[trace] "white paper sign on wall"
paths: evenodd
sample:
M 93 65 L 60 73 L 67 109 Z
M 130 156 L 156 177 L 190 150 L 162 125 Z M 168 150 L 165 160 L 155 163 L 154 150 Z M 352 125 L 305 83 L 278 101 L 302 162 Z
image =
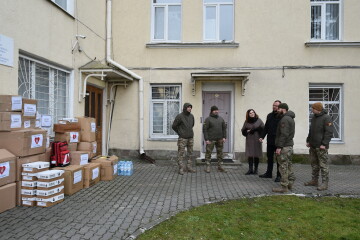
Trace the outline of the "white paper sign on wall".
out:
M 11 38 L 0 34 L 0 64 L 8 66 L 13 67 L 14 61 L 14 40 Z

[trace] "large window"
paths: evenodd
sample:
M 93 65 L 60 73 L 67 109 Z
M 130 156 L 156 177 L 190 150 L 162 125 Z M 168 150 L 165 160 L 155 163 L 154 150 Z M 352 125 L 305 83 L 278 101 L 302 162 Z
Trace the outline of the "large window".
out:
M 74 4 L 76 0 L 49 0 L 53 2 L 61 8 L 67 12 L 72 15 L 74 15 Z
M 151 138 L 175 138 L 177 137 L 176 133 L 172 129 L 172 124 L 177 114 L 179 114 L 181 110 L 180 104 L 181 98 L 181 85 L 151 85 L 151 95 L 150 118 L 150 125 L 151 132 L 150 134 Z
M 328 113 L 331 117 L 333 122 L 334 129 L 334 133 L 332 141 L 342 141 L 342 85 L 310 85 L 309 90 L 309 124 L 312 117 L 312 110 L 311 105 L 316 102 L 321 102 Z
M 341 0 L 311 0 L 311 39 L 314 40 L 334 40 L 332 41 L 340 40 L 341 36 L 340 32 L 341 22 Z
M 20 56 L 19 60 L 18 79 L 18 94 L 23 96 L 24 98 L 37 99 L 38 103 L 37 110 L 39 114 L 50 115 L 53 123 L 57 122 L 58 120 L 69 116 L 69 72 L 54 67 L 45 63 L 34 60 L 25 56 Z
M 158 41 L 163 42 L 167 41 L 172 42 L 177 42 L 181 41 L 181 0 L 152 0 L 152 41 Z
M 233 0 L 204 0 L 204 41 L 223 42 L 228 42 L 234 40 L 234 5 Z

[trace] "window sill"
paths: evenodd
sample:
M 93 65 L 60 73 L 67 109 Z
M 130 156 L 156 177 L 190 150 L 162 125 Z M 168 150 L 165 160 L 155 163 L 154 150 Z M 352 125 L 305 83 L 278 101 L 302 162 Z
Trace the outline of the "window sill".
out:
M 360 47 L 360 42 L 343 42 L 339 41 L 335 42 L 336 41 L 327 42 L 323 41 L 325 42 L 305 42 L 305 46 L 308 47 Z
M 330 141 L 330 144 L 345 144 L 345 142 L 341 140 L 333 140 L 335 141 Z
M 153 141 L 168 142 L 177 142 L 178 139 L 176 138 L 148 138 L 148 141 Z
M 146 44 L 146 48 L 237 48 L 239 47 L 239 43 L 233 42 L 229 42 L 231 43 L 150 43 Z

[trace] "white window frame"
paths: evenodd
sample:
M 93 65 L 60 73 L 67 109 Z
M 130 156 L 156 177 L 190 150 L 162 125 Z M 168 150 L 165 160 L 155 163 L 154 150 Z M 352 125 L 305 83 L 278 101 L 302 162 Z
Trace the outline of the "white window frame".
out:
M 152 99 L 152 88 L 155 87 L 179 87 L 179 100 L 175 100 L 179 102 L 179 113 L 181 113 L 182 109 L 182 85 L 180 84 L 150 84 L 150 93 L 149 108 L 150 122 L 149 120 L 150 128 L 149 126 L 150 132 L 150 139 L 177 139 L 179 135 L 167 135 L 163 132 L 164 133 L 154 133 L 153 126 L 153 105 L 157 103 L 159 103 L 163 104 L 167 102 L 168 101 L 173 101 L 176 99 Z M 166 109 L 167 105 L 165 104 L 164 107 L 163 126 L 163 130 L 164 132 L 167 127 L 167 120 L 166 122 L 167 117 L 167 113 Z
M 30 97 L 34 98 L 36 95 L 35 84 L 36 84 L 35 79 L 36 78 L 35 74 L 36 64 L 39 64 L 45 67 L 49 67 L 49 82 L 50 80 L 49 87 L 49 115 L 51 115 L 53 125 L 55 122 L 54 118 L 55 116 L 55 105 L 54 101 L 55 97 L 52 95 L 54 91 L 54 84 L 53 84 L 55 77 L 55 71 L 61 71 L 67 74 L 66 81 L 67 90 L 66 95 L 67 102 L 66 109 L 65 117 L 69 117 L 72 116 L 72 111 L 73 93 L 69 90 L 73 89 L 73 79 L 74 75 L 73 72 L 59 67 L 46 62 L 41 61 L 25 55 L 19 54 L 19 63 L 21 58 L 29 61 L 31 70 L 31 76 L 29 73 L 30 86 Z M 50 129 L 52 133 L 52 126 Z
M 64 7 L 60 5 L 55 2 L 57 0 L 49 0 L 59 7 L 71 15 L 74 16 L 75 2 L 77 0 L 66 0 L 67 2 L 67 6 L 66 8 L 62 8 Z
M 226 42 L 234 42 L 235 36 L 235 2 L 234 0 L 230 0 L 233 2 L 231 3 L 225 3 L 219 2 L 209 3 L 205 3 L 205 0 L 203 0 L 203 41 L 206 42 L 223 42 L 219 35 L 220 35 L 220 5 L 232 5 L 233 7 L 233 27 L 232 31 L 233 35 L 233 38 L 234 39 L 225 41 Z M 216 7 L 216 39 L 206 39 L 206 7 L 210 7 L 208 6 L 212 7 L 210 6 Z
M 344 139 L 343 132 L 343 115 L 344 117 L 343 110 L 343 85 L 341 84 L 309 84 L 309 94 L 311 89 L 324 89 L 328 88 L 339 89 L 339 99 L 336 101 L 331 101 L 321 100 L 323 101 L 316 100 L 312 101 L 309 96 L 309 110 L 308 117 L 309 121 L 308 122 L 310 128 L 310 124 L 311 120 L 313 114 L 312 113 L 311 105 L 316 102 L 321 102 L 324 106 L 330 104 L 338 104 L 339 106 L 339 125 L 338 129 L 336 129 L 338 132 L 339 137 L 337 138 L 333 138 L 331 139 L 331 143 L 343 143 L 343 137 Z M 328 113 L 331 117 L 331 112 L 330 114 Z M 334 124 L 334 128 L 336 127 Z
M 343 33 L 343 0 L 329 1 L 320 1 L 318 2 L 310 0 L 311 8 L 310 6 L 310 11 L 312 6 L 321 6 L 321 27 L 322 31 L 321 34 L 321 39 L 312 39 L 311 36 L 311 18 L 310 20 L 310 36 L 311 42 L 337 42 L 342 41 Z M 334 40 L 330 40 L 326 39 L 326 5 L 329 4 L 339 4 L 339 39 Z M 310 12 L 310 17 L 311 17 L 311 13 Z
M 183 17 L 182 4 L 182 0 L 181 1 L 181 3 L 155 3 L 151 0 L 152 5 L 151 16 L 151 41 L 154 42 L 165 42 L 180 43 L 182 40 L 182 21 Z M 168 37 L 168 10 L 169 6 L 180 6 L 181 16 L 180 36 L 180 40 L 169 40 Z M 158 7 L 164 7 L 164 39 L 155 39 L 155 8 Z

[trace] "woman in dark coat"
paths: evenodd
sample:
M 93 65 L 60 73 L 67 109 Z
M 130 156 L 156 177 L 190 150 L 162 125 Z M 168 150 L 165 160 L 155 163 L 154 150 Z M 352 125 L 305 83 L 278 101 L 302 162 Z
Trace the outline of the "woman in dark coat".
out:
M 253 174 L 257 174 L 258 172 L 259 159 L 262 155 L 262 144 L 259 139 L 264 128 L 264 124 L 262 120 L 261 120 L 253 109 L 249 109 L 246 113 L 246 119 L 243 126 L 241 130 L 242 131 L 242 135 L 246 137 L 245 157 L 248 158 L 249 168 L 248 172 L 244 173 L 247 175 Z M 253 170 L 254 164 L 255 162 L 255 167 Z

